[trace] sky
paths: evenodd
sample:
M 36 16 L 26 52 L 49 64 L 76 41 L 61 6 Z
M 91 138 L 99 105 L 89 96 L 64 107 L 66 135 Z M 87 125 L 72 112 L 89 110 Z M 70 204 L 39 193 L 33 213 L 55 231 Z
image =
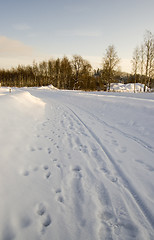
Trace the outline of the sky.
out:
M 149 30 L 154 34 L 154 0 L 54 0 L 0 0 L 0 68 L 9 68 L 17 66 L 19 64 L 32 64 L 33 60 L 38 61 L 47 60 L 51 58 L 63 57 L 64 55 L 70 58 L 75 54 L 81 55 L 85 59 L 89 60 L 94 68 L 100 68 L 102 64 L 102 60 L 109 45 L 114 45 L 118 55 L 121 60 L 120 65 L 122 71 L 131 72 L 131 60 L 135 47 L 139 46 L 143 43 L 145 31 Z

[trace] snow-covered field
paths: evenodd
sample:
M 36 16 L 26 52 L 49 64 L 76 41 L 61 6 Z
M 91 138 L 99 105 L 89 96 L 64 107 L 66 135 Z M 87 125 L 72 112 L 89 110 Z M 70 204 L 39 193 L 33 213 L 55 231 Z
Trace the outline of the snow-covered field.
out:
M 83 240 L 154 240 L 154 93 L 108 93 L 100 92 L 88 93 L 73 91 L 59 91 L 48 88 L 33 88 L 13 89 L 10 94 L 8 88 L 0 88 L 0 240 Z

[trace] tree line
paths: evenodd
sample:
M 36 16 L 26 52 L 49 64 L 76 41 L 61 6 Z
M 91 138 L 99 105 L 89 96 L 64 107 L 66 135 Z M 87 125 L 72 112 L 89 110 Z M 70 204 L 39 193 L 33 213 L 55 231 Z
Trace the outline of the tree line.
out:
M 26 66 L 20 65 L 16 68 L 13 68 L 9 70 L 0 69 L 0 81 L 2 86 L 17 87 L 36 87 L 49 85 L 51 84 L 55 87 L 59 89 L 79 90 L 110 90 L 110 84 L 113 82 L 125 81 L 126 82 L 140 82 L 146 85 L 150 86 L 151 81 L 154 77 L 154 38 L 153 34 L 149 31 L 147 31 L 144 37 L 144 44 L 142 44 L 140 50 L 138 46 L 134 51 L 132 59 L 132 66 L 133 74 L 122 77 L 122 74 L 119 69 L 120 58 L 119 58 L 114 46 L 115 45 L 110 45 L 106 50 L 103 60 L 102 69 L 93 70 L 91 64 L 85 59 L 84 59 L 79 55 L 74 55 L 71 60 L 65 56 L 61 59 L 59 58 L 55 59 L 51 59 L 47 61 L 43 61 L 38 63 L 34 61 L 32 65 L 28 65 Z
M 96 90 L 100 84 L 103 89 L 103 82 L 98 79 L 94 76 L 92 67 L 89 62 L 78 55 L 74 55 L 71 61 L 65 56 L 61 59 L 59 58 L 55 59 L 51 59 L 47 61 L 43 61 L 39 63 L 33 62 L 32 67 L 31 65 L 25 66 L 20 65 L 16 68 L 13 68 L 9 70 L 1 69 L 0 72 L 0 80 L 2 86 L 19 87 L 31 87 L 36 86 L 36 87 L 49 85 L 51 84 L 55 87 L 59 89 L 69 89 Z

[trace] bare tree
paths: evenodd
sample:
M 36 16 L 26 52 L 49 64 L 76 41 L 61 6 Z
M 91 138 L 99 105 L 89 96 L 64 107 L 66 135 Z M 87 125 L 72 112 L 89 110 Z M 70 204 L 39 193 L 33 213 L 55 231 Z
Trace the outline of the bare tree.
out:
M 135 76 L 134 83 L 134 92 L 135 94 L 136 80 L 137 74 L 139 67 L 140 56 L 140 52 L 138 47 L 136 47 L 133 53 L 132 64 L 133 72 Z
M 144 72 L 145 62 L 145 49 L 143 44 L 141 44 L 140 51 L 139 55 L 140 53 L 140 72 L 141 84 L 142 84 Z
M 75 89 L 75 85 L 78 83 L 79 79 L 80 72 L 82 68 L 83 64 L 83 58 L 82 57 L 78 55 L 74 55 L 72 60 L 72 64 L 74 75 L 74 87 Z
M 117 69 L 119 65 L 120 60 L 118 56 L 116 50 L 115 52 L 115 47 L 112 45 L 111 45 L 106 49 L 106 53 L 104 58 L 103 59 L 103 69 L 104 75 L 108 83 L 109 87 L 109 92 L 110 90 L 110 85 L 113 80 Z
M 71 84 L 72 70 L 71 64 L 69 60 L 66 56 L 64 56 L 61 61 L 60 70 L 61 87 L 63 89 L 70 89 Z
M 145 65 L 145 71 L 146 69 L 145 74 L 146 76 L 145 81 L 145 85 L 147 84 L 149 88 L 150 80 L 150 79 L 152 75 L 154 70 L 153 71 L 154 67 L 154 36 L 151 32 L 147 30 L 144 37 L 145 53 L 146 62 Z M 145 87 L 144 90 L 145 92 Z
M 34 60 L 33 63 L 33 70 L 35 85 L 37 81 L 37 77 L 39 74 L 38 65 Z

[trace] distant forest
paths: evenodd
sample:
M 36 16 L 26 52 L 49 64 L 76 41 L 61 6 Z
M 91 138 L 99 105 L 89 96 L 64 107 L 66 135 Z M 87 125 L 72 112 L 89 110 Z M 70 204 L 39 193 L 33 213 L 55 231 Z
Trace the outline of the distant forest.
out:
M 92 91 L 97 90 L 110 90 L 110 83 L 114 82 L 129 83 L 133 83 L 139 82 L 149 87 L 153 86 L 154 80 L 154 36 L 150 31 L 146 31 L 144 38 L 144 44 L 141 45 L 141 47 L 135 47 L 132 58 L 132 74 L 122 73 L 119 69 L 119 64 L 120 60 L 115 49 L 113 45 L 108 46 L 106 53 L 103 59 L 102 69 L 93 70 L 93 69 L 90 63 L 79 55 L 74 55 L 70 61 L 65 55 L 62 59 L 59 58 L 55 59 L 51 59 L 47 61 L 43 61 L 38 63 L 34 61 L 32 65 L 24 66 L 20 65 L 16 68 L 13 68 L 9 70 L 4 69 L 0 69 L 0 80 L 1 86 L 18 87 L 33 87 L 46 86 L 51 84 L 55 87 L 59 89 L 80 90 Z

